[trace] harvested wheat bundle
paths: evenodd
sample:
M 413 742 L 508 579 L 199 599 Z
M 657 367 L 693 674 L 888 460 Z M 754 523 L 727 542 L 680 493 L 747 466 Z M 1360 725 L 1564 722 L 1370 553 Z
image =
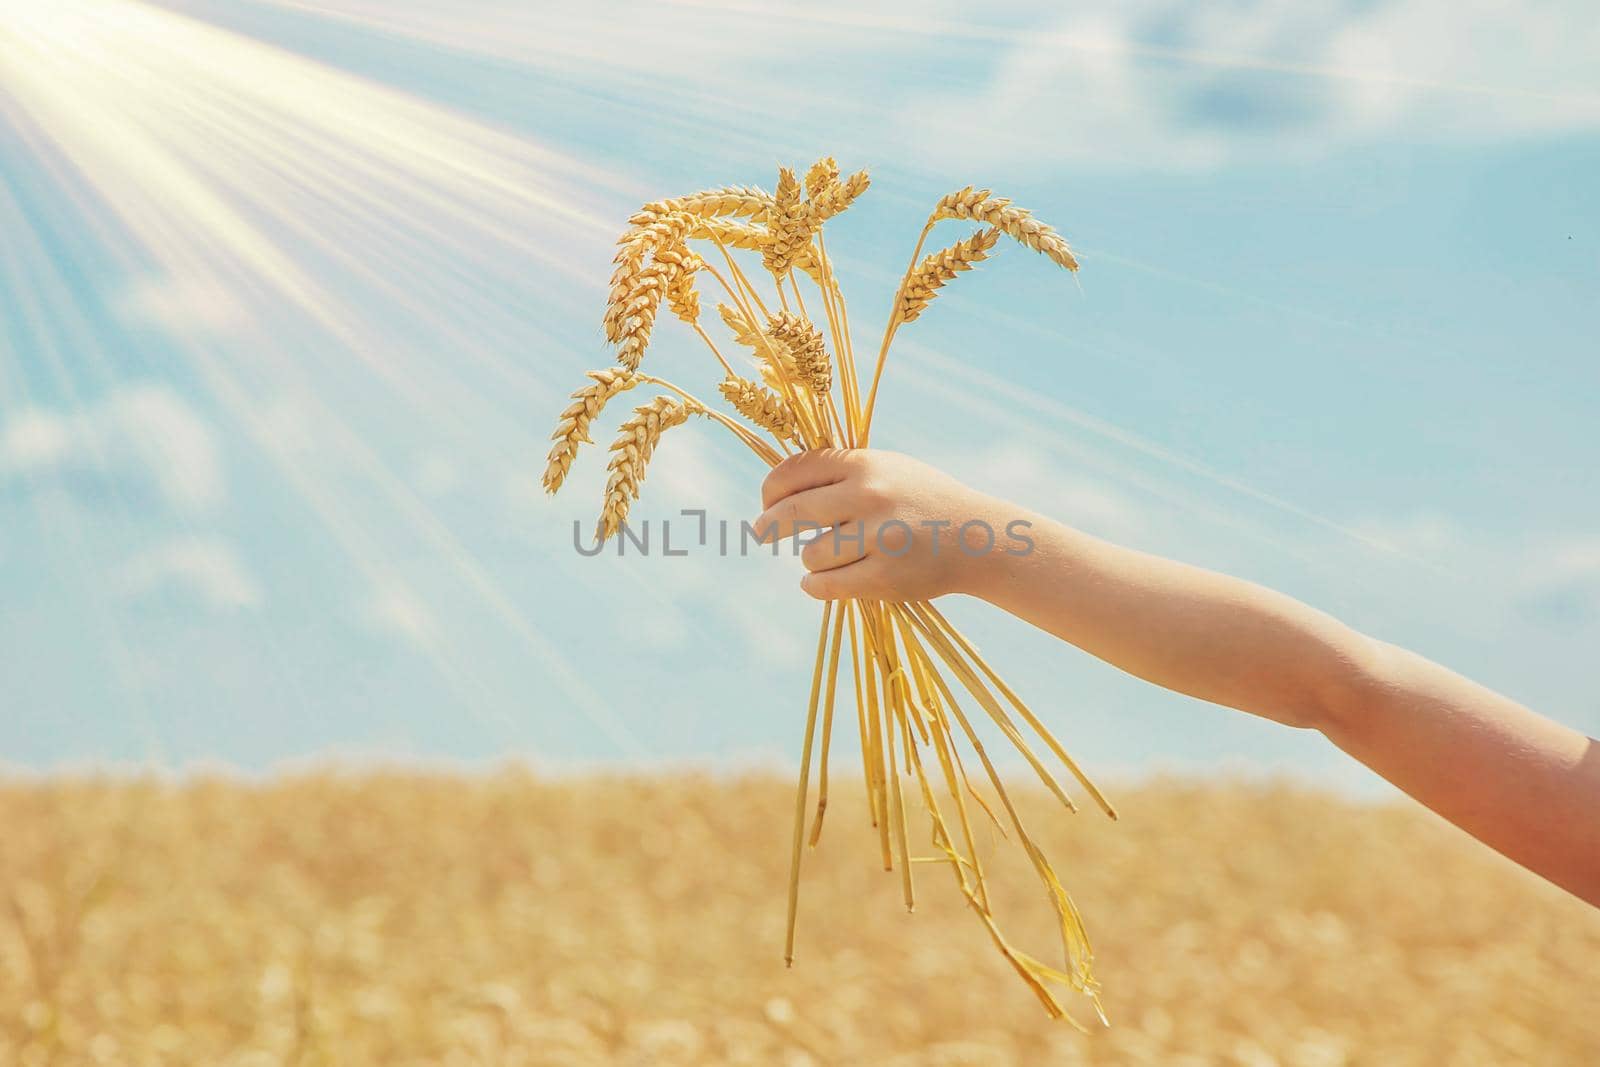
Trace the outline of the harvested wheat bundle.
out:
M 802 182 L 791 168 L 781 168 L 773 195 L 751 187 L 724 187 L 645 204 L 620 238 L 603 325 L 621 367 L 596 371 L 560 416 L 543 483 L 551 493 L 560 488 L 592 423 L 614 395 L 648 382 L 671 392 L 633 410 L 613 444 L 597 537 L 603 541 L 621 531 L 661 435 L 695 415 L 727 428 L 768 466 L 797 449 L 867 446 L 879 386 L 896 332 L 922 315 L 944 286 L 992 255 L 1003 234 L 1072 271 L 1079 265 L 1063 237 L 1008 200 L 968 186 L 937 201 L 895 294 L 866 394 L 843 298 L 823 240 L 823 225 L 849 208 L 871 183 L 865 171 L 842 178 L 836 161 L 826 157 L 808 169 Z M 1080 992 L 1101 1012 L 1083 920 L 1039 844 L 1028 832 L 963 703 L 980 708 L 1068 812 L 1077 810 L 1053 768 L 1064 768 L 1107 816 L 1116 812 L 1035 714 L 932 603 L 826 602 L 812 672 L 793 829 L 785 958 L 793 963 L 800 869 L 807 844 L 818 845 L 828 804 L 828 770 L 842 662 L 846 650 L 871 823 L 886 869 L 898 871 L 905 905 L 915 906 L 913 823 L 925 817 L 928 842 L 998 950 L 1051 1014 L 1074 1021 L 1056 995 L 1060 986 Z M 1061 962 L 1051 965 L 1017 948 L 1004 936 L 993 913 L 969 800 L 1017 845 L 1041 883 L 1061 936 Z M 639 371 L 662 303 L 702 339 L 723 371 L 717 389 L 739 418 L 714 410 L 675 384 Z M 718 316 L 761 379 L 739 375 L 700 323 L 700 279 L 710 279 L 719 288 Z M 934 227 L 943 220 L 971 220 L 987 227 L 925 258 L 921 252 Z M 975 755 L 999 808 L 984 799 L 969 777 L 964 751 Z M 749 272 L 734 253 L 758 253 L 761 269 Z M 797 276 L 807 277 L 814 288 L 809 306 Z

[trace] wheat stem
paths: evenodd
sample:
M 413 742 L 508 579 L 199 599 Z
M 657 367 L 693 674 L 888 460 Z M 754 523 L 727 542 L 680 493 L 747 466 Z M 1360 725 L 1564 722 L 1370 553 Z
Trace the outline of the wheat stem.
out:
M 922 230 L 914 247 L 910 262 L 898 286 L 877 357 L 867 401 L 858 435 L 861 447 L 867 446 L 877 393 L 891 343 L 900 323 L 899 315 L 903 302 L 904 291 L 918 263 L 924 245 L 936 220 L 931 218 Z
M 816 259 L 820 265 L 821 276 L 818 286 L 839 366 L 840 392 L 844 402 L 844 418 L 840 419 L 835 411 L 835 420 L 840 426 L 840 441 L 847 447 L 854 447 L 857 410 L 855 402 L 855 369 L 844 322 L 831 277 L 831 269 L 823 243 L 823 236 L 820 228 L 816 236 Z
M 896 736 L 899 724 L 893 688 L 885 677 L 881 709 L 882 721 L 881 727 L 885 745 L 885 763 L 888 775 L 887 795 L 894 850 L 901 863 L 903 893 L 908 911 L 914 909 L 914 895 L 909 876 L 910 869 L 903 795 L 901 791 L 899 764 L 897 757 Z M 884 666 L 880 659 L 879 668 L 883 670 Z
M 952 756 L 953 746 L 947 742 L 949 727 L 937 703 L 937 696 L 927 674 L 932 666 L 904 617 L 897 611 L 896 618 L 912 667 L 919 694 L 927 708 L 931 720 L 934 745 L 945 779 L 947 789 L 955 805 L 974 876 L 978 898 L 985 910 L 989 907 L 987 883 L 979 856 L 970 818 L 963 794 L 964 772 L 959 774 Z
M 706 268 L 711 271 L 738 306 L 740 313 L 757 343 L 766 353 L 768 364 L 773 367 L 780 383 L 781 392 L 790 403 L 801 424 L 801 442 L 808 448 L 820 447 L 825 434 L 819 431 L 806 406 L 795 406 L 792 398 L 798 395 L 794 385 L 789 379 L 784 361 L 774 349 L 764 330 L 757 327 L 758 321 L 749 304 L 709 263 Z M 737 282 L 759 303 L 759 299 L 718 238 L 717 243 L 721 247 Z M 762 322 L 770 318 L 762 305 Z
M 707 345 L 727 375 L 734 375 L 734 371 L 713 340 L 697 321 L 692 327 L 695 331 Z
M 935 670 L 930 673 L 948 708 L 982 762 L 1018 837 L 1035 869 L 1047 886 L 1055 882 L 1054 875 L 1043 855 L 1028 833 L 1006 790 L 998 772 L 959 703 L 940 673 Z M 1053 899 L 1059 913 L 1061 909 L 1059 899 Z M 901 605 L 899 611 L 906 612 Z
M 794 960 L 794 946 L 798 904 L 799 876 L 804 841 L 806 808 L 812 752 L 829 625 L 833 602 L 825 602 L 820 628 L 802 749 L 801 766 L 797 791 L 788 897 L 785 949 L 786 966 L 792 967 Z
M 893 870 L 890 842 L 889 802 L 886 789 L 887 772 L 884 766 L 884 746 L 879 709 L 879 691 L 874 628 L 865 602 L 854 601 L 860 616 L 864 649 L 866 653 L 864 667 L 866 679 L 869 743 L 868 760 L 871 768 L 872 786 L 881 857 L 884 870 Z
M 981 669 L 990 681 L 1015 708 L 1028 724 L 1041 738 L 1054 754 L 1070 771 L 1108 817 L 1114 819 L 1118 817 L 1114 807 L 1043 723 L 989 665 L 974 646 L 944 617 L 932 603 L 924 602 L 919 606 L 926 615 L 958 644 L 967 657 Z
M 824 447 L 827 433 L 818 429 L 815 413 L 804 403 L 795 406 L 793 398 L 804 398 L 789 379 L 783 360 L 773 348 L 765 330 L 756 327 L 758 321 L 749 304 L 708 264 L 707 268 L 719 279 L 739 308 L 742 315 L 767 355 L 767 361 L 773 368 L 779 380 L 782 394 L 789 399 L 801 421 L 803 429 L 802 438 L 808 448 Z M 748 279 L 738 267 L 720 238 L 713 233 L 713 238 L 721 249 L 735 280 L 760 307 L 763 323 L 771 318 Z
M 934 673 L 937 684 L 984 765 L 1024 849 L 1041 881 L 1047 889 L 1058 917 L 1064 952 L 1074 969 L 1073 986 L 1090 991 L 1095 986 L 1089 970 L 1092 953 L 1082 921 L 1075 905 L 1060 883 L 1043 852 L 1027 833 L 992 763 L 978 741 L 973 729 L 940 675 Z M 940 641 L 940 635 L 923 621 L 914 609 L 903 605 L 899 608 L 931 642 L 935 650 L 958 676 L 963 673 L 964 665 L 948 646 Z M 1057 791 L 1058 799 L 1064 796 Z
M 778 464 L 783 458 L 764 441 L 720 412 L 709 407 L 693 395 L 675 384 L 657 377 L 642 374 L 637 376 L 637 381 L 656 385 L 672 391 L 696 409 L 694 413 L 710 418 L 731 431 L 770 467 Z
M 846 612 L 842 607 L 836 614 L 828 662 L 821 749 L 819 760 L 818 797 L 813 825 L 809 837 L 809 846 L 814 848 L 820 839 L 829 794 L 829 766 L 839 667 L 839 659 Z
M 859 742 L 863 757 L 862 764 L 865 793 L 867 798 L 870 824 L 875 828 L 878 822 L 877 817 L 876 799 L 871 772 L 870 747 L 867 725 L 862 664 L 863 650 L 858 640 L 857 623 L 857 613 L 853 601 L 846 611 L 850 644 L 854 689 L 854 696 L 857 712 Z
M 879 651 L 887 674 L 885 678 L 886 699 L 885 703 L 886 727 L 890 737 L 888 760 L 891 769 L 892 797 L 895 803 L 895 825 L 896 841 L 902 860 L 902 888 L 907 911 L 915 911 L 915 897 L 912 870 L 909 860 L 908 827 L 904 796 L 899 776 L 900 768 L 894 757 L 894 733 L 897 728 L 901 735 L 901 758 L 905 761 L 906 773 L 910 773 L 914 743 L 909 724 L 910 714 L 907 709 L 905 673 L 898 668 L 893 630 L 889 623 L 890 616 L 886 605 L 879 603 L 874 606 L 879 620 Z
M 901 872 L 903 899 L 908 913 L 914 913 L 916 904 L 914 870 L 911 859 L 909 841 L 909 823 L 903 783 L 897 780 L 894 786 L 899 815 L 896 826 L 897 838 L 902 860 Z M 913 776 L 915 743 L 903 707 L 899 707 L 895 724 L 900 734 L 905 777 Z
M 989 690 L 977 677 L 948 639 L 920 614 L 920 604 L 906 605 L 912 618 L 919 623 L 934 647 L 958 678 L 1030 765 L 1047 789 L 1070 811 L 1076 812 L 1077 808 L 1048 769 L 1033 751 L 1012 720 Z

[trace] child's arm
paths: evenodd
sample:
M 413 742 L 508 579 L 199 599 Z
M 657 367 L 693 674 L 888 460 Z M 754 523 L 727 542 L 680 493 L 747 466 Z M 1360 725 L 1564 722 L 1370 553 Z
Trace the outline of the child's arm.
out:
M 1132 674 L 1173 690 L 1301 727 L 1313 728 L 1431 809 L 1504 854 L 1600 906 L 1600 744 L 1421 657 L 1363 635 L 1320 612 L 1257 585 L 1114 545 L 982 494 L 904 456 L 876 451 L 822 451 L 796 456 L 772 471 L 763 488 L 765 510 L 757 527 L 777 522 L 784 529 L 865 525 L 862 541 L 821 539 L 804 549 L 806 591 L 815 597 L 919 600 L 957 591 L 980 597 Z M 978 519 L 998 536 L 994 550 L 972 555 L 962 549 L 957 528 Z M 969 550 L 981 549 L 987 536 L 975 525 L 965 535 Z M 1016 519 L 1032 525 L 1012 529 L 1034 543 L 1030 552 L 1006 533 Z

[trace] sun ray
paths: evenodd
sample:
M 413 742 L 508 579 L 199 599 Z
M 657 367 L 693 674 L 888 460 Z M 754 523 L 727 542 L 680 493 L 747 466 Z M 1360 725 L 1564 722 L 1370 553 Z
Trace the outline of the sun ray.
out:
M 591 205 L 623 184 L 596 168 L 375 83 L 183 15 L 128 0 L 70 0 L 53 6 L 9 5 L 0 30 L 0 81 L 6 117 L 23 141 L 70 172 L 61 189 L 84 219 L 109 219 L 103 241 L 130 272 L 151 271 L 168 281 L 206 285 L 237 303 L 237 334 L 212 338 L 179 332 L 173 343 L 233 425 L 242 428 L 373 587 L 396 581 L 396 570 L 373 531 L 327 479 L 322 456 L 306 456 L 279 438 L 263 411 L 262 397 L 285 399 L 311 413 L 322 438 L 493 618 L 517 639 L 564 698 L 631 758 L 645 748 L 455 532 L 408 485 L 329 396 L 370 396 L 373 385 L 427 423 L 470 426 L 504 456 L 527 451 L 528 431 L 502 402 L 508 384 L 523 402 L 545 403 L 556 387 L 519 351 L 534 325 L 483 281 L 505 285 L 513 263 L 544 287 L 588 288 L 569 251 L 575 242 L 602 247 L 610 232 Z M 425 649 L 442 675 L 472 688 L 459 653 Z M 427 290 L 407 293 L 400 279 L 425 282 Z

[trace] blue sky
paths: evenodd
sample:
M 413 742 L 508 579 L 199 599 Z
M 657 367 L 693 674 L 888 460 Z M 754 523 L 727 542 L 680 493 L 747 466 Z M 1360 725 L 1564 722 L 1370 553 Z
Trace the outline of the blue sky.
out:
M 547 432 L 567 393 L 609 359 L 598 328 L 613 237 L 639 201 L 724 183 L 772 184 L 776 166 L 828 154 L 873 172 L 873 190 L 828 233 L 859 333 L 874 336 L 921 220 L 938 195 L 970 183 L 993 186 L 1060 228 L 1083 254 L 1076 280 L 1014 246 L 958 284 L 899 341 L 875 438 L 1105 536 L 1262 580 L 1591 731 L 1600 730 L 1600 499 L 1590 489 L 1600 456 L 1600 206 L 1600 29 L 1578 3 L 1475 6 L 1437 3 L 1001 5 L 978 22 L 955 3 L 895 8 L 722 4 L 172 3 L 82 2 L 0 9 L 0 653 L 0 760 L 39 768 L 89 760 L 270 764 L 323 752 L 477 760 L 512 754 L 548 763 L 791 758 L 816 610 L 797 590 L 795 560 L 578 558 L 569 527 L 593 520 L 604 457 L 589 453 L 554 502 L 538 492 Z M 1267 769 L 1360 788 L 1367 780 L 1319 741 L 1154 690 L 975 604 L 953 612 L 1090 766 L 1127 774 L 1163 767 Z M 637 515 L 753 514 L 761 471 L 706 428 L 664 444 Z M 710 388 L 712 368 L 666 323 L 650 358 L 662 373 Z

